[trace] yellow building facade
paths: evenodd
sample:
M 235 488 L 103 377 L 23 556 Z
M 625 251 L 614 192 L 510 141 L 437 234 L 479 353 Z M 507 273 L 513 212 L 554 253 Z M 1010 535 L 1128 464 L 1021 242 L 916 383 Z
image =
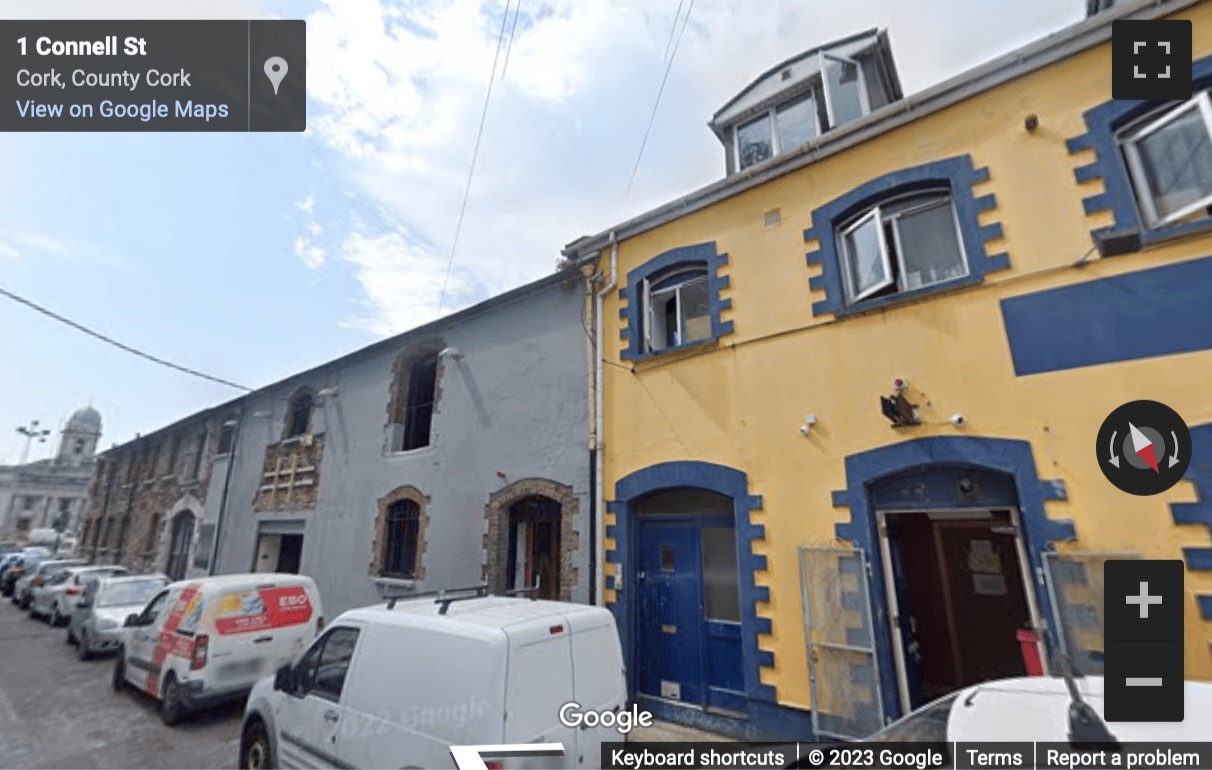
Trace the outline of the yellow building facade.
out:
M 861 737 L 936 696 L 975 681 L 1026 674 L 1032 634 L 1050 672 L 1063 651 L 1085 673 L 1101 673 L 1102 563 L 1107 558 L 1181 559 L 1186 567 L 1184 666 L 1187 679 L 1212 681 L 1212 218 L 1206 90 L 1212 86 L 1212 3 L 1174 1 L 1154 7 L 1130 3 L 916 96 L 900 97 L 882 35 L 871 52 L 811 53 L 771 70 L 716 117 L 731 173 L 717 184 L 566 248 L 565 255 L 593 269 L 601 296 L 601 451 L 606 602 L 617 612 L 634 697 L 663 718 L 753 738 Z M 1162 402 L 1182 415 L 1192 435 L 1191 464 L 1182 482 L 1155 497 L 1127 495 L 1104 477 L 1095 436 L 1113 409 L 1140 398 Z M 1194 22 L 1194 102 L 1118 102 L 1111 99 L 1111 20 L 1167 17 Z M 796 107 L 778 92 L 791 79 L 820 120 L 807 140 L 783 124 Z M 845 123 L 843 85 L 859 71 L 864 88 L 857 118 Z M 1167 169 L 1150 135 L 1194 150 Z M 1154 188 L 1134 161 L 1151 161 Z

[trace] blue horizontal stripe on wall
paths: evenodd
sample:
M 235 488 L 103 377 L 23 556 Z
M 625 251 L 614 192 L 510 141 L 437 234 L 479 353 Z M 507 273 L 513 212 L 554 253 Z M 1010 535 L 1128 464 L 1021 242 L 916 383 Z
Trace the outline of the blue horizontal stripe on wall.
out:
M 1212 349 L 1212 310 L 1209 306 L 1208 287 L 1212 285 L 1212 256 L 1003 300 L 1001 308 L 1016 373 L 1020 376 L 1058 371 L 1122 361 Z

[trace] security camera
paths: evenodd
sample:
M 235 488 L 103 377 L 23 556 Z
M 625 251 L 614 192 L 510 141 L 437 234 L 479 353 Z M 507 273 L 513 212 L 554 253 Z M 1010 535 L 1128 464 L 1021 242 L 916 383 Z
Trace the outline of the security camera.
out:
M 810 432 L 810 427 L 808 424 L 804 424 L 799 428 L 801 435 L 808 436 Z
M 950 422 L 953 426 L 958 428 L 963 427 L 966 423 L 966 418 L 961 414 L 955 414 L 950 417 Z

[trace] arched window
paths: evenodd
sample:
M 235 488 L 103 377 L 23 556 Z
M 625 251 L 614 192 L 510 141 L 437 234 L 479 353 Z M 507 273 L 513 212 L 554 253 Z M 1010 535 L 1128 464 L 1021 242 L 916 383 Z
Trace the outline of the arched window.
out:
M 882 295 L 914 290 L 964 277 L 968 270 L 950 190 L 935 191 L 891 199 L 865 211 L 839 227 L 838 238 L 841 249 L 842 276 L 847 302 L 851 303 Z
M 287 418 L 284 438 L 291 438 L 305 435 L 310 428 L 314 402 L 314 397 L 310 391 L 304 390 L 295 394 L 290 401 Z
M 409 579 L 415 578 L 420 524 L 420 507 L 415 501 L 405 499 L 391 504 L 386 514 L 381 572 L 382 576 Z
M 429 353 L 415 363 L 410 368 L 407 401 L 407 414 L 404 433 L 403 450 L 409 450 L 429 446 L 436 395 L 436 387 L 438 360 L 438 353 Z
M 708 283 L 708 271 L 705 264 L 693 264 L 677 267 L 646 280 L 645 287 L 646 314 L 644 320 L 647 352 L 655 352 L 711 338 L 711 301 Z
M 185 579 L 188 566 L 190 551 L 193 541 L 195 522 L 195 517 L 188 510 L 178 514 L 173 520 L 168 563 L 166 569 L 166 573 L 172 581 Z

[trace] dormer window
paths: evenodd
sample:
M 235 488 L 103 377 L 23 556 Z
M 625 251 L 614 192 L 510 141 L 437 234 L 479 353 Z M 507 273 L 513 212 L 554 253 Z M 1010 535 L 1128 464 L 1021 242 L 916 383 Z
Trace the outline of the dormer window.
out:
M 727 148 L 729 173 L 749 168 L 779 155 L 791 152 L 830 130 L 854 121 L 902 96 L 886 35 L 873 30 L 806 52 L 783 63 L 758 79 L 721 109 L 711 121 L 712 128 Z
M 737 155 L 741 169 L 763 162 L 779 154 L 793 150 L 818 136 L 820 132 L 820 117 L 817 110 L 817 98 L 811 93 L 787 104 L 775 108 L 758 118 L 739 127 L 737 131 Z

